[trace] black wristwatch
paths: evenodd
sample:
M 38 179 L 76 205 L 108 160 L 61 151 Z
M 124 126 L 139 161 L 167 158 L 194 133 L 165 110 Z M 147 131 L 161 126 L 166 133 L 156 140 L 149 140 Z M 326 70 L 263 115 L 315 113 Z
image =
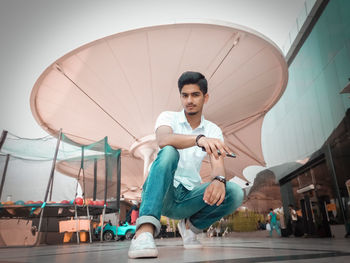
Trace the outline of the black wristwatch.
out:
M 217 180 L 223 183 L 224 183 L 225 187 L 226 185 L 226 178 L 223 176 L 218 176 L 214 177 L 212 181 Z
M 197 146 L 202 148 L 202 147 L 198 145 L 198 142 L 200 138 L 205 137 L 205 135 L 201 134 L 197 136 L 196 139 L 196 144 Z

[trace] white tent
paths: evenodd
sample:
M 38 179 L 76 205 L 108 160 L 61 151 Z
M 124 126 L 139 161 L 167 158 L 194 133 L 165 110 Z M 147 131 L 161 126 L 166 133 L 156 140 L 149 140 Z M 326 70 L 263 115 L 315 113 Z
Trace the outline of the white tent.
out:
M 281 51 L 269 40 L 257 32 L 241 26 L 215 21 L 198 21 L 189 23 L 182 23 L 149 27 L 120 33 L 100 39 L 76 49 L 57 60 L 44 71 L 35 84 L 31 96 L 31 108 L 36 121 L 49 133 L 56 134 L 60 128 L 73 140 L 86 145 L 107 135 L 111 146 L 123 149 L 124 153 L 132 158 L 144 160 L 144 167 L 136 166 L 132 172 L 139 175 L 139 187 L 147 174 L 147 170 L 157 151 L 157 147 L 154 141 L 154 124 L 159 113 L 165 110 L 181 110 L 177 85 L 177 79 L 182 72 L 189 70 L 202 72 L 208 78 L 210 99 L 204 109 L 205 117 L 219 125 L 223 131 L 225 140 L 236 154 L 238 158 L 226 160 L 225 166 L 229 176 L 243 178 L 242 170 L 250 165 L 265 165 L 261 147 L 261 125 L 266 112 L 277 102 L 286 87 L 288 76 L 288 69 Z M 201 173 L 204 179 L 209 175 L 209 163 L 205 160 Z M 122 174 L 122 180 L 128 185 L 128 175 L 126 169 Z

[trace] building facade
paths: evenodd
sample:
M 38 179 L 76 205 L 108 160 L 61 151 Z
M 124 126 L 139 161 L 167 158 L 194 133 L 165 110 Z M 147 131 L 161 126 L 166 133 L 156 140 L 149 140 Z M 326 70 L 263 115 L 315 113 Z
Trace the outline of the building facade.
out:
M 275 174 L 280 184 L 283 206 L 286 211 L 289 204 L 293 204 L 299 211 L 301 220 L 301 226 L 306 234 L 317 236 L 331 236 L 336 233 L 335 226 L 340 226 L 340 233 L 349 233 L 350 215 L 349 191 L 350 167 L 350 114 L 348 110 L 350 106 L 349 94 L 341 93 L 348 84 L 350 76 L 350 1 L 342 0 L 327 0 L 324 8 L 309 32 L 289 67 L 289 82 L 286 90 L 279 102 L 269 111 L 264 120 L 262 132 L 262 142 L 264 155 L 268 166 L 276 166 L 292 162 L 300 162 L 302 166 L 291 171 Z

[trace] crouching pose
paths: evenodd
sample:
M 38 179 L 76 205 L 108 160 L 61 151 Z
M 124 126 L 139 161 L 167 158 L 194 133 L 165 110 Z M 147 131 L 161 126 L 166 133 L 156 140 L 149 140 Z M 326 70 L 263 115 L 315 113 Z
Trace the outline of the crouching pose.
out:
M 202 112 L 204 104 L 208 101 L 207 86 L 207 81 L 201 73 L 195 72 L 184 72 L 178 80 L 178 86 L 180 93 L 180 97 L 183 108 L 182 112 L 173 112 L 167 111 L 160 114 L 155 124 L 156 137 L 160 150 L 156 159 L 153 163 L 148 176 L 143 186 L 142 199 L 137 225 L 137 231 L 131 243 L 128 254 L 130 258 L 149 257 L 157 257 L 158 253 L 153 237 L 158 235 L 161 227 L 160 220 L 161 215 L 174 219 L 180 219 L 178 226 L 185 248 L 202 248 L 201 243 L 196 239 L 197 234 L 224 216 L 232 213 L 241 205 L 243 197 L 243 191 L 238 185 L 232 182 L 226 182 L 224 166 L 224 153 L 231 153 L 230 149 L 225 145 L 221 129 L 216 125 L 203 117 Z M 200 169 L 202 161 L 207 154 L 210 156 L 212 181 L 208 183 L 201 184 Z

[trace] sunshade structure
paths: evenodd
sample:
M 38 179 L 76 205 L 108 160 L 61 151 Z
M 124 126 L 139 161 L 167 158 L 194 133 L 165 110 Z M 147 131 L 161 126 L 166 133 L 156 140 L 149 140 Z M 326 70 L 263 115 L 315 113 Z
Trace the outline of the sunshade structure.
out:
M 116 34 L 95 41 L 78 48 L 58 59 L 44 71 L 35 84 L 31 96 L 31 109 L 36 120 L 48 132 L 55 135 L 60 128 L 74 141 L 85 144 L 107 136 L 112 147 L 123 149 L 123 155 L 139 160 L 144 159 L 144 167 L 132 171 L 140 183 L 132 186 L 140 186 L 157 151 L 157 146 L 154 141 L 154 125 L 157 117 L 162 111 L 169 110 L 178 111 L 182 109 L 177 88 L 177 80 L 181 73 L 188 70 L 201 72 L 208 78 L 210 99 L 204 109 L 205 118 L 214 122 L 222 128 L 226 142 L 237 155 L 237 159 L 227 159 L 225 163 L 226 169 L 230 177 L 236 176 L 243 178 L 242 171 L 248 165 L 265 165 L 261 147 L 261 126 L 265 114 L 278 100 L 285 89 L 288 77 L 287 65 L 279 49 L 270 41 L 260 34 L 244 27 L 220 22 L 191 22 L 149 27 Z M 129 171 L 122 168 L 122 184 L 129 185 Z M 210 165 L 205 161 L 201 173 L 204 179 L 209 175 Z

